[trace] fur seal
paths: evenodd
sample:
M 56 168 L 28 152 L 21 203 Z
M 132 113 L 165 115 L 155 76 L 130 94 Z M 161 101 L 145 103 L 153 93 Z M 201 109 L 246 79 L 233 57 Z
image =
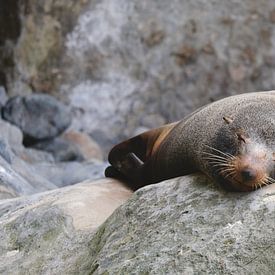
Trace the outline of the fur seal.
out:
M 109 154 L 108 159 L 111 165 L 105 171 L 105 176 L 123 179 L 129 187 L 135 190 L 149 184 L 155 183 L 175 177 L 197 172 L 201 172 L 231 191 L 250 191 L 274 182 L 275 171 L 274 167 L 275 151 L 275 91 L 248 93 L 229 97 L 219 100 L 203 107 L 192 113 L 180 121 L 140 134 L 113 147 Z

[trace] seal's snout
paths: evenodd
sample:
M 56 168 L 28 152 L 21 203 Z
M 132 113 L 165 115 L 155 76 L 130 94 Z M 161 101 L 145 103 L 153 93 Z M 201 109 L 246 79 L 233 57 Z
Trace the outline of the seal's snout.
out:
M 221 183 L 225 182 L 231 187 L 235 190 L 242 191 L 248 191 L 257 189 L 268 184 L 275 183 L 275 181 L 272 176 L 274 169 L 274 161 L 273 154 L 270 154 L 270 149 L 264 145 L 256 142 L 252 140 L 247 141 L 242 143 L 242 146 L 239 151 L 236 155 L 232 155 L 228 153 L 214 148 L 213 151 L 218 153 L 221 155 L 215 155 L 215 154 L 206 152 L 205 154 L 207 155 L 206 159 L 208 159 L 210 164 L 214 167 L 221 177 Z
M 241 173 L 241 177 L 244 182 L 254 181 L 257 177 L 257 172 L 250 168 L 245 168 L 241 171 L 240 175 Z
M 273 167 L 273 162 L 270 154 L 267 148 L 261 144 L 251 141 L 250 143 L 245 144 L 245 146 L 241 152 L 233 158 L 230 164 L 234 171 L 230 180 L 233 185 L 241 185 L 240 189 L 247 190 L 253 190 L 265 185 L 269 184 L 274 181 L 270 177 Z

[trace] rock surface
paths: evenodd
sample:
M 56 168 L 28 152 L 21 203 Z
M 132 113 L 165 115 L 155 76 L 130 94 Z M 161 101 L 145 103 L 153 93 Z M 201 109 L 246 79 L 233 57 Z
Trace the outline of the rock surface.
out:
M 165 122 L 178 120 L 195 109 L 216 99 L 238 93 L 273 89 L 275 82 L 274 74 L 275 62 L 274 43 L 275 39 L 274 24 L 275 1 L 267 0 L 263 6 L 258 0 L 231 1 L 223 0 L 218 2 L 213 0 L 183 1 L 177 0 L 133 1 L 121 0 L 113 1 L 103 0 L 95 3 L 91 1 L 88 9 L 81 15 L 75 28 L 66 38 L 67 54 L 72 65 L 68 67 L 70 79 L 61 88 L 68 95 L 75 113 L 73 124 L 76 129 L 81 129 L 89 133 L 102 145 L 106 147 L 132 135 L 137 127 L 142 126 L 153 128 Z M 83 75 L 80 81 L 78 74 Z M 78 80 L 73 80 L 73 75 Z
M 28 140 L 34 141 L 52 138 L 55 137 L 64 131 L 71 123 L 71 117 L 70 110 L 62 103 L 50 95 L 42 94 L 33 94 L 35 95 L 23 96 L 17 96 L 10 99 L 3 108 L 2 113 L 3 118 L 21 129 L 24 135 L 24 139 L 27 144 L 31 142 Z
M 85 274 L 82 272 L 87 272 L 91 257 L 89 243 L 89 238 L 93 235 L 95 231 L 117 207 L 127 200 L 132 193 L 118 182 L 111 180 L 103 180 L 99 182 L 88 182 L 79 184 L 72 187 L 64 188 L 19 199 L 7 200 L 0 202 L 0 274 Z
M 38 149 L 39 150 L 48 152 L 53 155 L 54 159 L 58 162 L 65 161 L 82 161 L 85 159 L 84 158 L 81 154 L 76 146 L 60 137 L 57 137 L 53 139 L 49 139 L 42 141 L 38 142 L 32 145 L 32 148 Z
M 114 213 L 100 229 L 90 243 L 93 264 L 90 268 L 94 274 L 214 274 L 275 274 L 275 237 L 274 233 L 275 221 L 275 185 L 250 193 L 229 193 L 219 189 L 208 183 L 204 177 L 191 176 L 171 180 L 154 186 L 149 186 L 138 191 L 130 200 Z
M 113 210 L 127 199 L 132 194 L 117 182 L 112 180 L 104 180 L 93 183 L 84 183 L 37 195 L 0 202 L 0 236 L 2 240 L 0 250 L 0 273 L 24 274 L 26 272 L 33 274 L 185 274 L 275 274 L 275 238 L 274 234 L 275 218 L 275 186 L 272 185 L 252 193 L 229 193 L 208 182 L 204 176 L 194 175 L 170 180 L 159 184 L 145 187 L 137 192 L 95 231 L 95 230 Z M 111 207 L 105 212 L 106 204 Z
M 35 170 L 37 174 L 43 177 L 58 187 L 62 187 L 75 184 L 85 180 L 93 180 L 98 179 L 104 177 L 104 171 L 108 165 L 106 162 L 94 161 L 76 162 L 78 161 L 69 161 L 71 162 L 66 162 L 52 163 L 42 162 L 32 165 L 33 169 Z
M 7 122 L 0 119 L 0 190 L 0 199 L 10 198 L 19 196 L 32 194 L 74 184 L 89 179 L 97 179 L 103 177 L 105 168 L 107 164 L 99 160 L 91 160 L 83 162 L 70 161 L 66 162 L 55 162 L 53 156 L 46 152 L 28 148 L 25 148 L 22 143 L 23 139 L 23 135 L 19 128 Z M 87 145 L 89 148 L 89 143 Z
M 22 144 L 23 136 L 21 131 L 16 127 L 0 119 L 0 180 L 0 199 L 10 198 L 17 196 L 31 194 L 56 188 L 58 187 L 37 173 L 31 164 L 34 160 L 39 161 L 46 160 L 44 152 L 39 153 L 35 152 L 30 153 L 28 149 L 25 149 Z
M 0 108 L 5 105 L 8 99 L 5 88 L 4 87 L 0 85 Z
M 42 0 L 38 2 L 34 0 L 20 1 L 16 0 L 12 0 L 7 3 L 0 2 L 0 21 L 1 25 L 0 34 L 0 83 L 7 85 L 10 95 L 25 95 L 34 90 L 54 93 L 63 78 L 60 67 L 64 67 L 66 63 L 63 57 L 66 34 L 71 31 L 79 15 L 89 0 L 82 0 L 78 1 L 70 0 L 59 0 L 55 1 L 49 0 Z
M 101 149 L 97 143 L 86 134 L 75 131 L 69 130 L 64 133 L 60 136 L 53 139 L 49 139 L 35 143 L 32 147 L 41 150 L 46 151 L 52 154 L 57 162 L 64 161 L 80 161 L 96 159 L 103 161 L 103 154 Z
M 102 150 L 98 144 L 87 134 L 82 132 L 72 131 L 74 130 L 69 130 L 64 133 L 63 133 L 61 137 L 65 140 L 72 144 L 76 146 L 78 150 L 85 160 L 97 159 L 98 160 L 103 160 L 103 154 Z

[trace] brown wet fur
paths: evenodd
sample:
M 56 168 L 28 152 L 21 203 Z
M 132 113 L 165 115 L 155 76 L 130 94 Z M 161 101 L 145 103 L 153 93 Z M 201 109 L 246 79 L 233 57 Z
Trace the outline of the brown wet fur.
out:
M 150 130 L 123 142 L 115 146 L 109 153 L 108 160 L 111 166 L 107 167 L 105 174 L 107 177 L 111 177 L 118 178 L 125 182 L 134 190 L 135 190 L 150 183 L 154 183 L 158 181 L 158 179 L 152 179 L 154 178 L 151 174 L 150 170 L 153 157 L 155 155 L 163 141 L 168 135 L 177 123 L 175 122 L 156 129 Z M 136 160 L 135 155 L 137 158 Z
M 210 104 L 199 109 L 180 121 L 148 131 L 116 145 L 109 154 L 108 159 L 111 165 L 105 171 L 105 176 L 121 179 L 134 190 L 149 184 L 199 171 L 205 174 L 229 190 L 236 191 L 250 191 L 274 182 L 274 178 L 275 124 L 275 91 L 266 92 L 250 93 L 226 98 Z

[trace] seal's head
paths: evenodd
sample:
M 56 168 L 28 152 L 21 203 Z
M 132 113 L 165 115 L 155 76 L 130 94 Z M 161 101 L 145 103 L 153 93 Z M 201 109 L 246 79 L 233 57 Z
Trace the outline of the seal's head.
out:
M 211 167 L 212 175 L 215 179 L 225 187 L 235 191 L 250 191 L 275 182 L 274 178 L 274 154 L 270 148 L 262 141 L 256 137 L 247 137 L 240 131 L 236 131 L 236 141 L 235 146 L 230 146 L 237 149 L 231 153 L 226 150 L 209 147 L 210 150 L 207 154 L 206 159 Z

